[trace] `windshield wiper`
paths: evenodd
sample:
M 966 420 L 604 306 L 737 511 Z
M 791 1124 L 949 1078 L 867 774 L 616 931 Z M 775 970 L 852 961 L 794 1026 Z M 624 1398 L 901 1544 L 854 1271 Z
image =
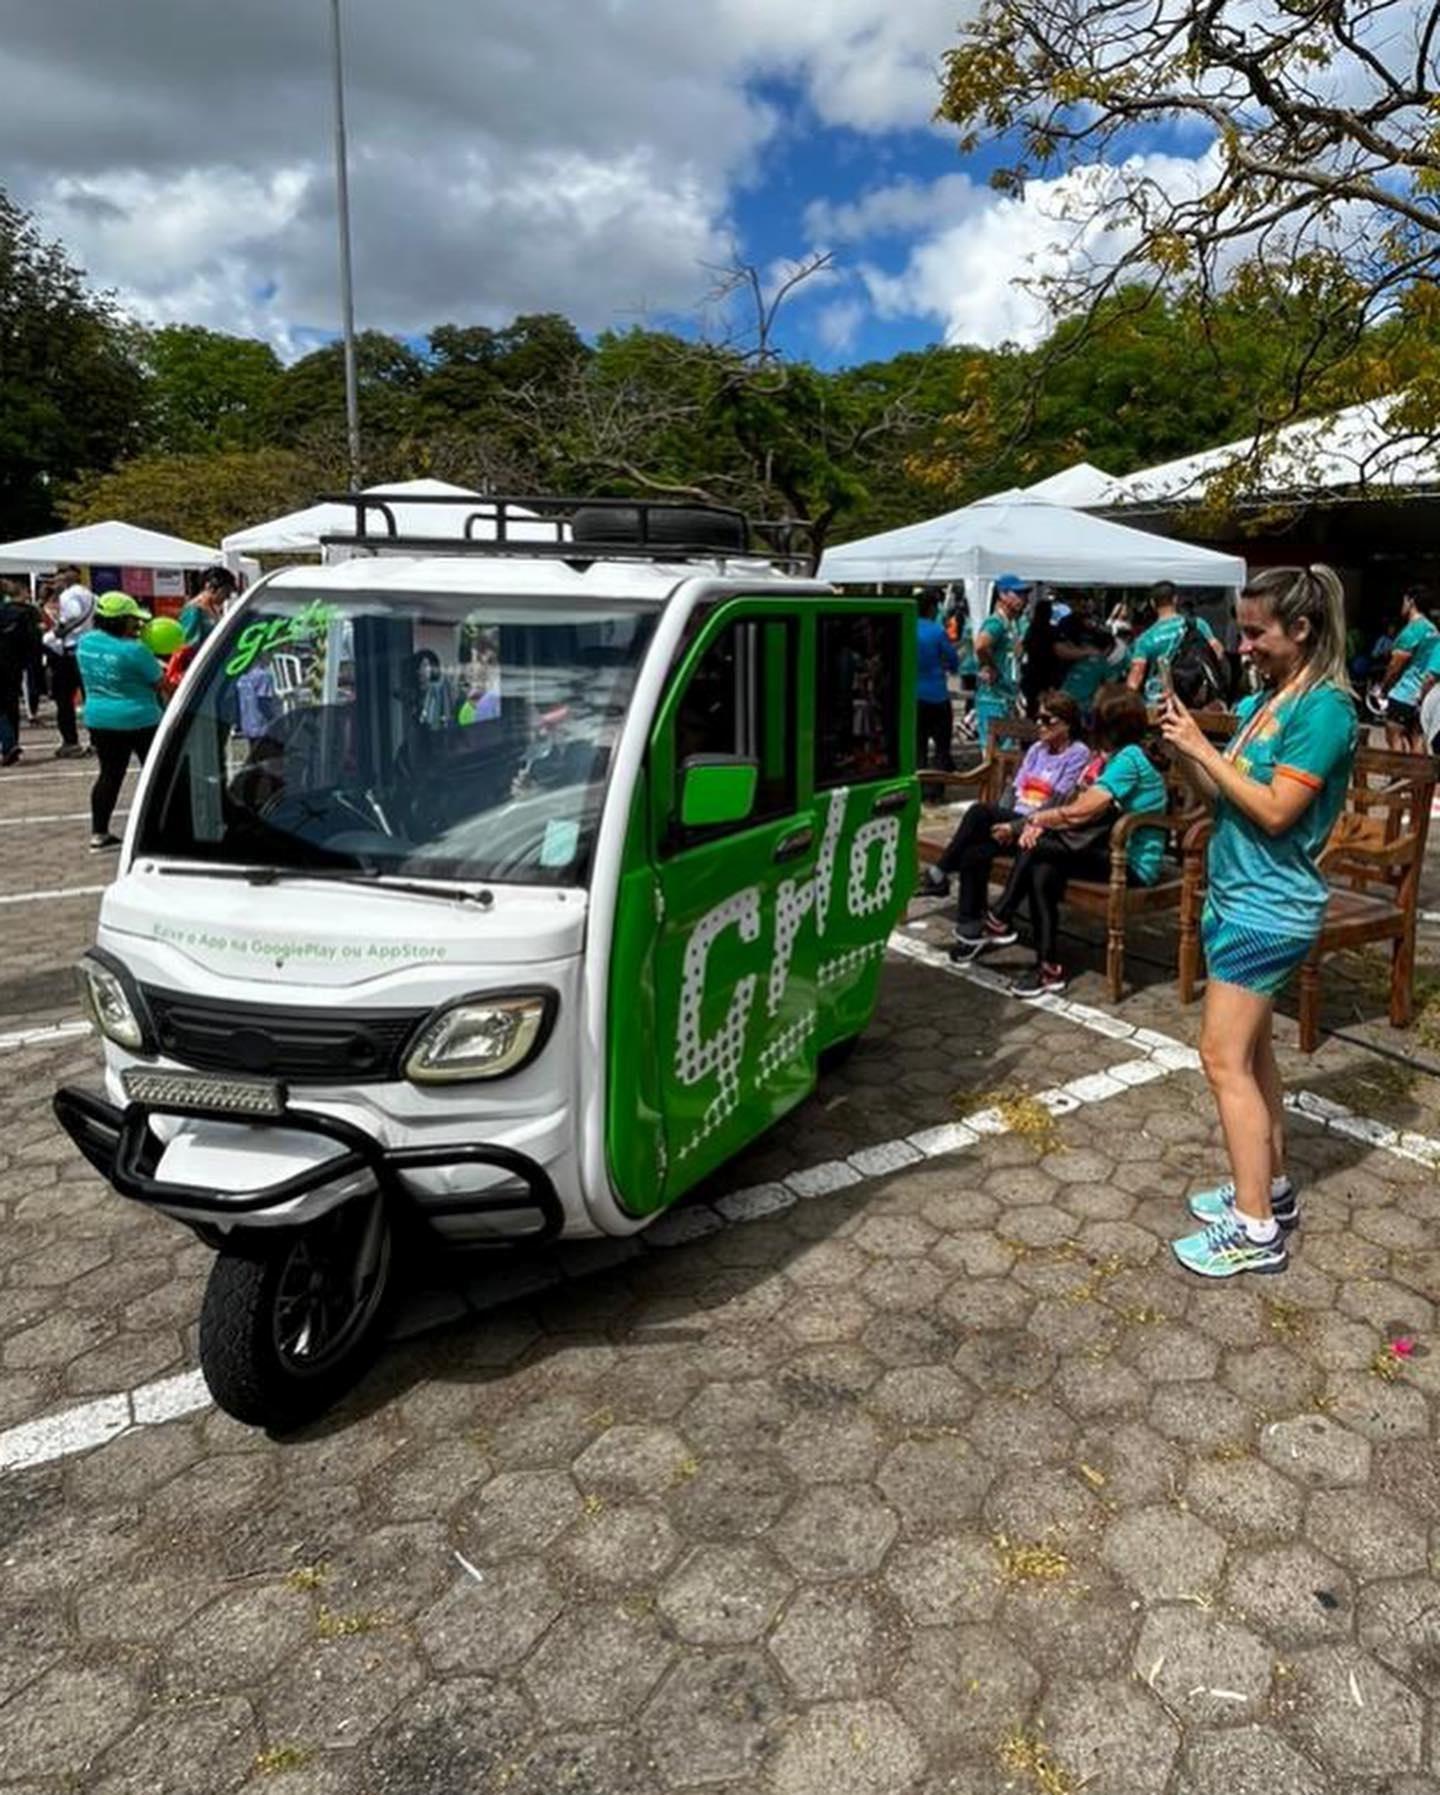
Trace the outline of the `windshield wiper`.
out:
M 433 898 L 444 901 L 476 904 L 483 909 L 489 910 L 495 901 L 493 892 L 487 888 L 476 888 L 387 877 L 377 868 L 294 868 L 197 865 L 163 866 L 156 868 L 162 875 L 241 880 L 255 886 L 265 886 L 296 880 L 307 880 L 356 885 L 372 889 Z

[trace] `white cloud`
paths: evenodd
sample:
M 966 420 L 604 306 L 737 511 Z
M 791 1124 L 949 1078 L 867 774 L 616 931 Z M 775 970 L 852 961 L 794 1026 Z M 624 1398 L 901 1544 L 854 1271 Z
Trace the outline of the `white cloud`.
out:
M 816 333 L 821 344 L 834 355 L 844 354 L 853 348 L 869 309 L 859 299 L 835 300 L 821 308 L 816 317 Z
M 797 82 L 816 117 L 866 133 L 925 125 L 937 99 L 935 69 L 968 0 L 815 0 L 806 8 L 779 8 L 770 0 L 716 0 L 699 14 L 670 0 L 530 0 L 522 7 L 475 8 L 472 0 L 343 0 L 358 309 L 361 325 L 415 332 L 447 318 L 499 322 L 523 310 L 560 309 L 588 329 L 694 306 L 733 239 L 732 194 L 757 176 L 782 120 L 752 84 L 776 76 Z M 12 190 L 102 283 L 115 285 L 140 314 L 263 333 L 284 344 L 294 329 L 326 328 L 337 318 L 327 7 L 318 0 L 243 0 L 224 8 L 177 0 L 72 0 L 50 8 L 11 0 L 0 45 L 0 165 Z

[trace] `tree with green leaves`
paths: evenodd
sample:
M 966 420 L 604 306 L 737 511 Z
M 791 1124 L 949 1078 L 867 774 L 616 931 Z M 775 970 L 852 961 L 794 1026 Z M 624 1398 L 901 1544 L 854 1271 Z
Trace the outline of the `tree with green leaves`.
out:
M 147 332 L 141 341 L 146 401 L 145 433 L 147 449 L 165 454 L 197 454 L 208 450 L 253 447 L 263 440 L 264 420 L 282 376 L 281 362 L 269 344 L 190 325 L 172 325 Z
M 68 489 L 61 507 L 67 523 L 80 524 L 112 518 L 217 546 L 224 535 L 312 503 L 320 492 L 338 490 L 348 485 L 343 431 L 327 452 L 268 447 L 251 450 L 223 450 L 192 454 L 145 453 L 111 470 L 82 477 Z
M 108 468 L 138 445 L 143 385 L 133 330 L 109 296 L 91 291 L 61 245 L 45 240 L 32 217 L 0 190 L 0 536 L 8 538 L 47 530 L 56 523 L 55 488 L 87 469 Z
M 1207 321 L 1234 295 L 1251 317 L 1268 318 L 1272 350 L 1256 368 L 1247 421 L 1259 460 L 1277 428 L 1297 416 L 1397 390 L 1389 422 L 1396 433 L 1432 434 L 1440 382 L 1440 340 L 1432 324 L 1440 259 L 1440 5 L 1404 0 L 1186 0 L 1164 7 L 1123 0 L 987 0 L 946 58 L 940 113 L 958 127 L 966 151 L 997 144 L 1007 159 L 994 182 L 1015 194 L 1044 179 L 1057 253 L 1034 284 L 1057 318 L 1078 321 L 1040 372 L 1128 310 L 1164 295 L 1181 300 Z

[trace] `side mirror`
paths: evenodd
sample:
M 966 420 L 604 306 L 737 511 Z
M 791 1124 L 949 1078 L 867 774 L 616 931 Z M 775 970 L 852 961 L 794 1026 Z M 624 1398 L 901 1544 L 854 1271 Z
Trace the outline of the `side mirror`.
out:
M 681 822 L 684 828 L 707 828 L 734 824 L 744 821 L 753 810 L 758 786 L 758 763 L 729 756 L 688 758 L 683 767 Z

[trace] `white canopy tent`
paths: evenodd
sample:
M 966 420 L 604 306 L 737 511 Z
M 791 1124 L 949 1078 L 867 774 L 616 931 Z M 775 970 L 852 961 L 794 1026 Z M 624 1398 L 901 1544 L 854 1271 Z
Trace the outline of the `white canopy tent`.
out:
M 227 559 L 236 555 L 313 555 L 322 552 L 322 538 L 354 536 L 356 532 L 356 507 L 339 501 L 323 501 L 226 536 L 221 544 Z M 401 504 L 391 505 L 398 535 L 463 540 L 468 509 L 464 505 Z M 426 478 L 383 483 L 363 489 L 366 493 L 408 495 L 420 499 L 442 497 L 475 499 L 477 509 L 484 506 L 484 497 L 470 489 L 440 480 Z M 539 541 L 555 541 L 554 526 L 537 522 L 536 529 L 510 532 L 517 537 L 530 536 Z M 370 534 L 381 534 L 387 527 L 383 514 L 375 508 L 366 513 L 365 528 Z M 481 540 L 493 538 L 495 531 L 482 516 L 471 535 Z M 518 508 L 511 508 L 510 517 L 518 516 Z
M 64 565 L 159 569 L 196 569 L 218 564 L 222 558 L 218 549 L 113 520 L 0 544 L 0 573 L 45 572 Z
M 1114 477 L 1086 461 L 1081 461 L 1025 488 L 1029 496 L 1049 503 L 1083 510 L 1092 509 L 1115 501 L 1120 490 Z
M 1167 580 L 1180 587 L 1238 589 L 1247 579 L 1244 559 L 1162 537 L 1049 503 L 1017 488 L 947 514 L 831 549 L 821 559 L 819 577 L 839 584 L 964 582 L 970 616 L 978 623 L 986 613 L 992 582 L 1005 572 L 1026 580 L 1059 585 L 1141 586 Z

